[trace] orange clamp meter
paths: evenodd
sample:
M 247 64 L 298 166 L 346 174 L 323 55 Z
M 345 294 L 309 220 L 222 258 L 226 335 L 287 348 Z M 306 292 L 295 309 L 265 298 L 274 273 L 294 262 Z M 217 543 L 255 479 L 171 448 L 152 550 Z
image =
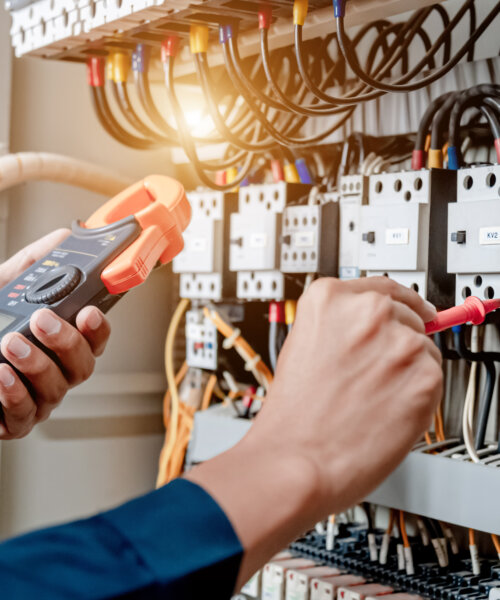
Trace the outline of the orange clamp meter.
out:
M 170 262 L 183 248 L 182 233 L 189 223 L 191 211 L 182 184 L 168 177 L 154 174 L 131 186 L 107 202 L 84 223 L 73 223 L 71 235 L 55 249 L 32 265 L 17 278 L 0 290 L 0 337 L 11 331 L 20 332 L 49 355 L 59 364 L 58 358 L 32 335 L 29 324 L 32 313 L 41 308 L 49 308 L 73 325 L 78 313 L 85 305 L 95 305 L 105 313 L 129 290 L 144 282 L 155 266 Z M 8 362 L 1 355 L 0 362 Z M 26 379 L 20 374 L 26 385 Z

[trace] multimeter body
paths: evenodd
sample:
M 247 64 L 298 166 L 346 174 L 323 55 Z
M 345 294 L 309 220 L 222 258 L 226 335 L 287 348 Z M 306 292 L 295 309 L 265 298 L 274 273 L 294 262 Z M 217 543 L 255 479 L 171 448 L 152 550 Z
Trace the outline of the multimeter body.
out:
M 30 319 L 32 314 L 41 308 L 49 308 L 65 320 L 73 324 L 79 311 L 86 305 L 94 305 L 104 312 L 110 309 L 123 294 L 110 294 L 101 279 L 102 270 L 140 235 L 141 229 L 134 216 L 112 225 L 96 229 L 86 229 L 77 224 L 73 225 L 71 234 L 63 243 L 23 272 L 19 277 L 0 290 L 0 337 L 11 331 L 19 332 L 32 342 L 41 347 L 40 343 L 32 334 L 30 328 Z M 4 358 L 0 356 L 0 362 L 5 362 Z M 52 353 L 44 348 L 52 357 Z
M 143 282 L 155 266 L 169 262 L 183 248 L 182 233 L 190 220 L 190 209 L 182 186 L 174 180 L 163 176 L 150 176 L 126 190 L 108 202 L 89 218 L 86 223 L 75 222 L 72 227 L 72 233 L 56 248 L 36 262 L 15 279 L 0 290 L 0 339 L 8 332 L 19 332 L 46 353 L 61 367 L 58 357 L 34 337 L 30 329 L 30 319 L 33 313 L 41 308 L 48 308 L 73 325 L 79 310 L 88 305 L 94 305 L 105 313 L 131 288 Z M 20 372 L 20 377 L 32 393 L 31 385 Z M 0 363 L 8 361 L 0 353 Z

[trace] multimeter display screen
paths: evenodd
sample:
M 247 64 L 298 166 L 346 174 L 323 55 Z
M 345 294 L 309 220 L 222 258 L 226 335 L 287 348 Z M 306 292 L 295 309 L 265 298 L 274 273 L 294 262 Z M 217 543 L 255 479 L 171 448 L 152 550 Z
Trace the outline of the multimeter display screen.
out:
M 4 331 L 6 328 L 16 320 L 16 317 L 0 312 L 0 332 Z

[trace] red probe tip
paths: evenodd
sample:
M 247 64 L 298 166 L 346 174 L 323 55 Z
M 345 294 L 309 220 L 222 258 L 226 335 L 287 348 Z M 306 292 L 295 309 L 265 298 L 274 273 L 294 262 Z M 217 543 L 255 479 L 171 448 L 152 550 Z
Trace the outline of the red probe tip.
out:
M 478 297 L 471 296 L 466 299 L 464 304 L 442 311 L 431 321 L 425 324 L 426 332 L 428 335 L 442 331 L 458 325 L 462 325 L 469 322 L 475 325 L 481 324 L 484 320 L 487 314 L 499 308 L 500 308 L 500 299 L 496 299 L 481 301 Z

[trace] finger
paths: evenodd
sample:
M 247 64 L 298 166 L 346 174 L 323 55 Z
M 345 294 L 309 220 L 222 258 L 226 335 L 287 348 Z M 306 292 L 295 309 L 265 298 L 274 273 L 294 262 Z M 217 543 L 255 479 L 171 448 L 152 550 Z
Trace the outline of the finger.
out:
M 435 318 L 437 312 L 435 307 L 429 302 L 425 300 L 413 290 L 399 284 L 393 280 L 386 277 L 375 276 L 377 277 L 369 277 L 343 282 L 343 291 L 350 291 L 356 293 L 363 293 L 367 291 L 374 291 L 383 294 L 390 295 L 394 300 L 405 304 L 419 315 L 425 323 Z
M 437 363 L 441 366 L 443 361 L 442 353 L 441 352 L 432 339 L 427 336 L 426 335 L 425 349 Z
M 109 323 L 100 310 L 92 306 L 87 306 L 78 313 L 76 320 L 76 325 L 78 329 L 85 337 L 91 348 L 94 356 L 99 356 L 103 353 L 110 335 L 111 329 Z
M 70 235 L 70 229 L 58 229 L 27 246 L 2 264 L 0 268 L 0 286 L 3 286 L 17 277 L 35 262 L 47 254 L 61 243 L 65 239 Z
M 69 386 L 75 386 L 87 379 L 93 371 L 95 362 L 91 347 L 83 335 L 74 327 L 61 318 L 49 309 L 40 309 L 33 314 L 30 321 L 30 327 L 32 332 L 38 340 L 57 355 L 63 368 L 63 373 Z
M 37 408 L 26 388 L 10 366 L 4 363 L 0 365 L 0 401 L 3 414 L 3 419 L 4 427 L 0 426 L 0 439 L 11 439 L 23 437 L 31 430 L 35 423 Z
M 19 371 L 24 374 L 33 386 L 34 394 L 34 400 L 37 406 L 36 422 L 46 419 L 62 399 L 68 388 L 68 384 L 60 369 L 43 351 L 35 346 L 19 333 L 12 332 L 6 334 L 2 339 L 0 347 L 3 356 Z
M 409 306 L 398 301 L 394 301 L 392 310 L 393 312 L 393 318 L 397 319 L 401 323 L 421 334 L 425 334 L 425 326 L 422 320 L 415 311 L 410 308 Z

